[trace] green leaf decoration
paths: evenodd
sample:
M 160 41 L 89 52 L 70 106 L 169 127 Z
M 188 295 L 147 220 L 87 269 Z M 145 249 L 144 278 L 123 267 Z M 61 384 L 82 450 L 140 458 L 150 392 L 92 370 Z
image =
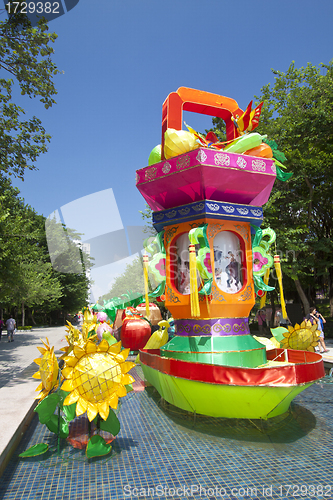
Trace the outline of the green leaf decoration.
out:
M 101 429 L 110 433 L 114 436 L 115 436 L 119 433 L 120 429 L 120 423 L 116 415 L 113 411 L 111 408 L 107 420 L 100 419 L 99 424 L 100 429 Z M 94 421 L 96 425 L 96 423 L 97 417 L 95 417 Z
M 205 281 L 203 286 L 199 292 L 198 293 L 202 295 L 210 295 L 211 293 L 212 288 L 212 284 L 213 280 L 212 279 L 208 279 L 210 280 Z
M 110 332 L 103 332 L 103 336 L 102 334 L 103 339 L 107 340 L 107 341 L 110 346 L 115 343 L 117 343 L 117 341 L 113 335 L 112 336 Z
M 272 150 L 273 156 L 273 158 L 281 162 L 286 161 L 286 158 L 283 152 L 280 151 L 279 152 L 277 143 L 273 140 L 269 140 L 269 139 L 263 137 L 263 142 L 270 146 Z
M 133 391 L 133 387 L 132 384 L 127 384 L 129 385 L 125 385 L 125 387 L 127 391 L 127 393 L 131 392 Z M 135 362 L 139 363 L 139 357 L 138 360 L 138 361 Z M 139 356 L 139 354 L 137 355 Z
M 165 280 L 164 280 L 151 292 L 147 295 L 151 298 L 154 298 L 159 297 L 159 296 L 164 294 L 165 290 Z
M 38 413 L 40 423 L 45 424 L 51 417 L 54 413 L 58 404 L 59 400 L 59 398 L 58 393 L 54 393 L 45 397 L 37 406 L 34 411 Z
M 58 416 L 54 413 L 51 417 L 45 424 L 52 433 L 58 434 Z M 69 434 L 69 431 L 68 424 L 61 415 L 60 418 L 60 437 L 63 438 L 67 438 Z
M 272 287 L 268 285 L 266 285 L 260 276 L 253 276 L 254 283 L 256 292 L 259 290 L 267 291 L 271 291 L 275 289 L 275 287 Z
M 262 230 L 260 227 L 253 224 L 251 224 L 251 226 L 255 231 L 255 235 L 252 244 L 252 248 L 258 246 L 262 238 Z
M 19 457 L 23 458 L 34 457 L 43 454 L 47 451 L 48 451 L 48 445 L 44 443 L 40 443 L 31 447 L 25 451 L 20 454 L 19 453 Z
M 292 177 L 293 173 L 294 172 L 289 173 L 285 172 L 283 172 L 277 164 L 276 165 L 276 173 L 277 179 L 283 182 L 287 181 L 288 180 Z M 276 163 L 278 162 L 274 162 Z
M 283 334 L 284 333 L 289 331 L 289 330 L 283 327 L 279 327 L 275 328 L 271 328 L 271 332 L 275 339 L 279 342 L 280 342 L 285 338 Z
M 89 439 L 86 450 L 86 454 L 87 458 L 93 458 L 95 457 L 107 455 L 111 450 L 111 445 L 108 445 L 102 437 L 98 435 L 94 435 Z
M 73 405 L 68 405 L 64 406 L 63 403 L 69 392 L 64 391 L 60 389 L 57 393 L 59 398 L 59 405 L 61 409 L 65 415 L 65 417 L 68 422 L 73 420 L 76 416 L 76 403 L 71 404 Z

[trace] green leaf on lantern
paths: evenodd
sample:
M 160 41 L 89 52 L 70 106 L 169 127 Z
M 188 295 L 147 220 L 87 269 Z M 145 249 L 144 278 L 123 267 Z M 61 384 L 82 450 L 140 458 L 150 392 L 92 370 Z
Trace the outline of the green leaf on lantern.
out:
M 54 413 L 51 417 L 45 424 L 52 433 L 58 434 L 58 416 Z M 61 438 L 67 438 L 69 434 L 69 431 L 68 424 L 62 416 L 60 416 L 60 433 L 59 433 Z
M 282 171 L 276 163 L 276 169 L 277 179 L 283 182 L 284 182 L 290 179 L 293 174 L 293 172 L 287 173 Z M 274 162 L 277 163 L 279 162 Z
M 86 454 L 87 458 L 94 458 L 94 457 L 107 455 L 111 450 L 111 445 L 108 445 L 102 437 L 98 435 L 94 435 L 89 439 L 86 450 Z
M 65 417 L 68 422 L 73 420 L 76 416 L 76 403 L 74 403 L 70 405 L 64 405 L 63 403 L 69 392 L 64 391 L 60 389 L 57 393 L 59 398 L 59 405 L 61 409 L 65 415 Z
M 114 410 L 110 409 L 108 417 L 106 420 L 100 419 L 99 422 L 99 427 L 100 429 L 110 433 L 114 436 L 115 436 L 119 433 L 120 429 L 120 423 L 116 415 L 113 411 Z M 97 417 L 95 417 L 94 421 L 95 425 L 97 421 Z
M 40 443 L 35 445 L 34 445 L 26 450 L 20 454 L 19 453 L 19 457 L 23 458 L 34 457 L 43 454 L 47 451 L 48 451 L 48 445 L 44 443 Z
M 275 328 L 271 328 L 271 332 L 275 339 L 279 342 L 280 342 L 285 338 L 284 334 L 285 332 L 289 332 L 289 330 L 283 327 L 279 327 Z
M 131 392 L 133 391 L 133 387 L 132 384 L 127 384 L 129 385 L 125 385 L 125 386 L 127 393 Z M 139 354 L 138 355 L 139 357 Z
M 58 393 L 54 393 L 45 397 L 37 406 L 34 411 L 38 413 L 40 423 L 45 424 L 51 417 L 54 413 L 59 401 L 59 398 Z

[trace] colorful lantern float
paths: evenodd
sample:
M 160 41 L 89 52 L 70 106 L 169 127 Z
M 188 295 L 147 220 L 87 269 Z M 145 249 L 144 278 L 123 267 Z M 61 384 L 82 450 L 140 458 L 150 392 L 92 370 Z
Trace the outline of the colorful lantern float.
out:
M 312 383 L 325 375 L 321 356 L 313 352 L 277 348 L 269 351 L 250 334 L 248 316 L 255 302 L 255 294 L 262 295 L 262 291 L 271 289 L 262 278 L 274 261 L 267 253 L 269 242 L 261 241 L 264 235 L 260 228 L 263 217 L 262 205 L 267 202 L 279 167 L 266 147 L 260 147 L 262 140 L 260 134 L 250 133 L 258 124 L 261 106 L 252 111 L 250 104 L 244 114 L 233 99 L 186 88 L 181 88 L 169 95 L 163 106 L 161 161 L 137 171 L 137 187 L 153 211 L 153 223 L 159 233 L 154 242 L 146 246 L 150 259 L 149 267 L 158 282 L 155 296 L 165 295 L 165 304 L 175 320 L 176 335 L 160 349 L 140 349 L 140 360 L 146 380 L 154 386 L 165 400 L 182 409 L 216 417 L 243 418 L 270 418 L 286 412 L 293 398 Z M 224 118 L 228 144 L 219 144 L 213 134 L 204 138 L 190 129 L 188 133 L 181 133 L 182 109 Z M 252 243 L 251 226 L 257 230 Z M 198 139 L 195 143 L 187 134 L 192 134 Z

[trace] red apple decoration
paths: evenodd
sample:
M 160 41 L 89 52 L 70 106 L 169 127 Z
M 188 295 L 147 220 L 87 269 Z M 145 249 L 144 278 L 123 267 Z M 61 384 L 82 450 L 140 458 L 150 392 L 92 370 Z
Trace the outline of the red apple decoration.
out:
M 143 319 L 141 315 L 132 315 L 132 314 L 128 316 L 126 314 L 121 328 L 121 341 L 124 348 L 128 348 L 133 351 L 136 351 L 144 347 L 151 335 L 151 328 L 148 322 Z

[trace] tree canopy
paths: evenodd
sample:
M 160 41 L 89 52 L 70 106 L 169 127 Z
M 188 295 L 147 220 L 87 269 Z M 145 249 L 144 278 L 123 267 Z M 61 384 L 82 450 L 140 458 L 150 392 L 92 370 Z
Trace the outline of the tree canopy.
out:
M 264 102 L 259 125 L 257 131 L 277 143 L 278 149 L 284 153 L 286 158 L 285 165 L 293 175 L 287 183 L 276 181 L 269 201 L 264 208 L 264 227 L 269 226 L 276 231 L 278 247 L 282 258 L 284 280 L 288 285 L 288 277 L 292 280 L 302 300 L 306 312 L 309 307 L 309 301 L 314 302 L 315 284 L 318 289 L 327 285 L 331 302 L 331 316 L 333 312 L 333 168 L 333 62 L 321 64 L 317 67 L 309 63 L 306 67 L 296 68 L 293 62 L 285 72 L 272 70 L 275 78 L 274 83 L 265 85 L 256 99 Z M 213 119 L 213 125 L 223 132 L 223 127 L 219 119 Z
M 36 117 L 26 118 L 24 109 L 14 101 L 19 99 L 14 85 L 18 85 L 17 91 L 31 98 L 38 98 L 47 109 L 55 103 L 54 97 L 57 92 L 52 79 L 59 71 L 52 59 L 54 51 L 52 45 L 58 36 L 54 33 L 48 33 L 48 26 L 45 19 L 41 19 L 36 27 L 32 27 L 26 15 L 20 14 L 10 16 L 8 20 L 0 23 L 0 163 L 0 174 L 5 175 L 15 175 L 23 180 L 25 168 L 35 169 L 34 163 L 40 154 L 47 151 L 47 144 L 51 139 L 43 127 L 41 120 Z

